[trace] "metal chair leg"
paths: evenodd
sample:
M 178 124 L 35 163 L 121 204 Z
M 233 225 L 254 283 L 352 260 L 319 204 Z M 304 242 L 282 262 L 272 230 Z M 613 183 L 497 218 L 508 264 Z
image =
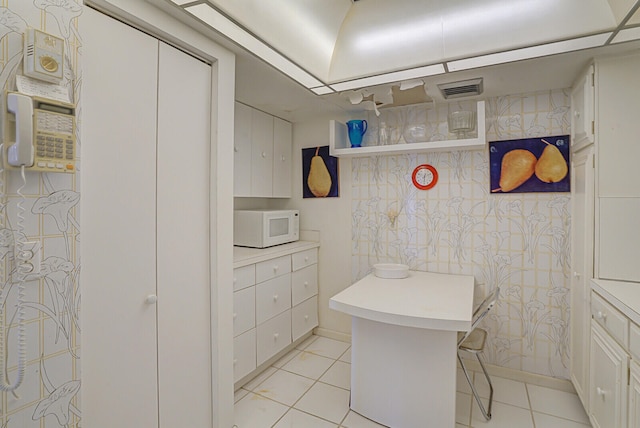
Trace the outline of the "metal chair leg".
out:
M 457 355 L 460 365 L 472 391 L 472 393 L 482 413 L 485 420 L 489 421 L 491 418 L 491 413 L 493 394 L 493 387 L 485 367 L 480 358 L 478 352 L 476 355 L 490 388 L 490 395 L 489 399 L 488 412 L 482 403 L 480 398 L 463 362 L 458 351 Z

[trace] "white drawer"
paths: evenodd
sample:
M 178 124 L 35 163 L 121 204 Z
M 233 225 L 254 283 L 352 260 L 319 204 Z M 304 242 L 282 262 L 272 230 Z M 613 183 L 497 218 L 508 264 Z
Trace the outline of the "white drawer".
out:
M 234 358 L 233 362 L 234 372 L 234 382 L 236 382 L 251 372 L 256 369 L 256 329 L 252 329 L 234 338 Z
M 314 264 L 292 273 L 291 288 L 292 286 L 292 304 L 294 306 L 318 293 L 317 268 L 317 264 Z
M 255 269 L 255 265 L 250 265 L 234 269 L 233 276 L 233 287 L 234 291 L 242 289 L 255 284 L 256 280 Z
M 259 366 L 291 343 L 291 310 L 287 311 L 273 318 L 257 327 L 257 365 Z
M 293 271 L 295 271 L 316 263 L 317 263 L 317 247 L 312 249 L 307 250 L 297 253 L 292 254 L 292 267 Z
M 290 308 L 291 308 L 291 274 L 277 277 L 267 281 L 256 284 L 256 323 L 260 324 Z
M 635 324 L 630 322 L 629 337 L 629 350 L 633 358 L 640 361 L 640 327 Z
M 262 262 L 256 264 L 256 282 L 259 283 L 276 277 L 291 272 L 291 256 L 287 255 Z
M 596 293 L 593 293 L 591 303 L 591 314 L 594 320 L 600 325 L 615 339 L 624 347 L 628 347 L 629 327 L 628 319 L 621 313 Z
M 233 309 L 233 318 L 234 336 L 237 336 L 255 327 L 255 286 L 253 286 L 234 292 Z
M 293 342 L 298 339 L 318 325 L 317 295 L 297 305 L 293 308 L 291 317 Z

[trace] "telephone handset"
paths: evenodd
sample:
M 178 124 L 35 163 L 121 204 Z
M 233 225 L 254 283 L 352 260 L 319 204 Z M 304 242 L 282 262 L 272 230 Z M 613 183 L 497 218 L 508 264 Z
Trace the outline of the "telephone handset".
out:
M 16 126 L 15 131 L 15 142 L 8 147 L 7 151 L 7 161 L 9 165 L 18 167 L 23 165 L 26 167 L 32 167 L 34 162 L 33 137 L 33 102 L 31 97 L 16 93 L 9 93 L 7 96 L 7 110 L 11 113 L 15 115 Z
M 5 157 L 7 168 L 19 168 L 23 166 L 35 171 L 46 172 L 56 172 L 75 173 L 75 109 L 73 105 L 53 100 L 30 96 L 16 92 L 8 92 L 7 97 L 7 108 L 9 119 L 15 116 L 15 127 L 6 126 L 7 155 Z

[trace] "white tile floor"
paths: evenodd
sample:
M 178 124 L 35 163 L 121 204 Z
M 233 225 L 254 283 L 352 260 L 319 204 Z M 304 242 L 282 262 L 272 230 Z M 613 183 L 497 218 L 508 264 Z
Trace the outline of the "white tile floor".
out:
M 312 336 L 242 388 L 235 393 L 235 423 L 238 428 L 378 428 L 383 427 L 349 410 L 350 366 L 350 344 L 318 336 Z M 459 369 L 457 387 L 456 428 L 476 427 L 497 428 L 581 428 L 590 427 L 587 417 L 579 401 L 577 395 L 508 379 L 492 376 L 494 391 L 493 417 L 489 423 L 484 420 L 461 371 Z M 481 374 L 474 373 L 474 381 L 481 396 L 488 397 L 488 387 Z

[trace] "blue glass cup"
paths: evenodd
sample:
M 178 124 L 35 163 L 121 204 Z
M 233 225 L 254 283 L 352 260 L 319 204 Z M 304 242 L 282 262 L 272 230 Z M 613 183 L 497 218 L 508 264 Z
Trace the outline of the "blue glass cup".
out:
M 363 135 L 364 135 L 367 129 L 367 120 L 351 120 L 347 122 L 348 134 L 351 145 L 351 147 L 361 147 Z

